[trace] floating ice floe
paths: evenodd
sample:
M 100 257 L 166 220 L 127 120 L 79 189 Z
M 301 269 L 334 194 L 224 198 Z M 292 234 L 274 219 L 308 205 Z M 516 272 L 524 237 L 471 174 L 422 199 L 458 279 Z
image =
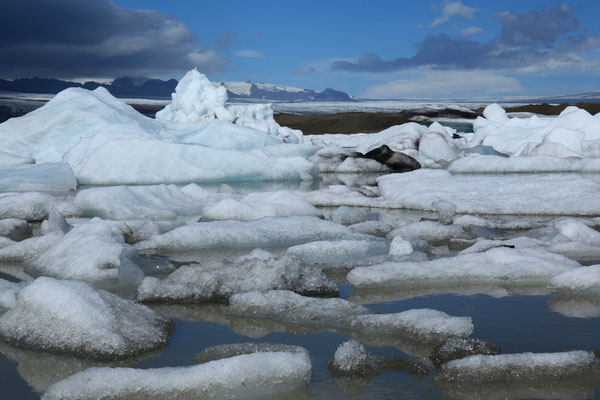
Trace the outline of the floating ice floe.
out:
M 290 323 L 315 325 L 365 334 L 378 334 L 395 335 L 405 337 L 418 338 L 425 342 L 437 341 L 452 336 L 466 337 L 472 333 L 473 327 L 470 317 L 453 317 L 439 311 L 427 309 L 417 309 L 391 314 L 372 314 L 369 309 L 342 299 L 324 299 L 304 297 L 289 291 L 275 291 L 265 292 L 250 292 L 231 296 L 227 313 L 246 317 L 275 319 Z
M 390 245 L 389 254 L 391 256 L 404 256 L 410 254 L 414 251 L 412 244 L 401 236 L 399 235 L 394 236 Z
M 474 134 L 469 141 L 469 146 L 481 144 L 491 146 L 497 151 L 514 156 L 548 155 L 562 158 L 575 156 L 580 157 L 598 157 L 600 135 L 600 119 L 593 116 L 586 111 L 573 106 L 568 107 L 557 116 L 552 118 L 541 118 L 537 116 L 532 116 L 528 118 L 507 118 L 505 111 L 497 104 L 491 104 L 483 111 L 483 117 L 478 117 L 474 123 Z
M 378 220 L 378 214 L 370 210 L 366 209 L 358 209 L 345 206 L 341 206 L 332 212 L 329 218 L 334 222 L 345 225 L 351 225 L 372 220 Z
M 0 317 L 0 337 L 3 341 L 21 347 L 61 353 L 69 353 L 84 357 L 101 358 L 114 358 L 130 356 L 164 346 L 168 343 L 173 323 L 150 309 L 101 290 L 97 290 L 83 282 L 55 280 L 51 278 L 40 277 L 16 293 L 16 304 Z
M 590 200 L 600 195 L 600 184 L 590 179 L 574 176 L 556 174 L 495 176 L 453 176 L 449 172 L 440 170 L 420 170 L 406 173 L 388 175 L 378 178 L 378 184 L 383 198 L 393 207 L 426 210 L 434 210 L 432 204 L 439 199 L 455 203 L 457 213 L 472 214 L 510 214 L 577 215 L 600 215 L 600 205 Z
M 366 258 L 388 254 L 389 245 L 385 240 L 374 238 L 368 238 L 360 239 L 356 239 L 334 240 L 318 241 L 306 243 L 288 248 L 287 253 L 297 259 L 303 264 L 307 265 L 314 264 L 330 264 L 343 266 L 347 263 Z
M 350 283 L 359 288 L 396 286 L 423 284 L 491 283 L 502 284 L 519 284 L 546 283 L 554 276 L 580 266 L 578 263 L 565 257 L 541 249 L 533 248 L 517 249 L 501 247 L 491 249 L 481 253 L 466 254 L 447 258 L 442 258 L 421 262 L 389 262 L 378 265 L 356 268 L 348 273 L 347 278 Z
M 222 106 L 227 97 L 222 98 L 204 76 L 191 70 L 177 86 L 174 102 L 156 120 L 143 116 L 101 87 L 93 91 L 77 88 L 69 88 L 58 94 L 44 106 L 22 117 L 12 119 L 0 125 L 0 136 L 5 150 L 23 157 L 32 157 L 41 163 L 64 162 L 70 164 L 79 184 L 140 184 L 251 180 L 311 180 L 317 173 L 315 166 L 299 155 L 307 149 L 296 148 L 285 151 L 276 148 L 285 141 L 297 143 L 301 141 L 301 133 L 277 125 L 267 108 L 251 106 L 244 111 L 242 106 L 237 106 L 234 113 Z M 256 126 L 267 131 L 234 124 L 233 122 Z
M 229 221 L 200 222 L 183 226 L 161 235 L 156 235 L 135 245 L 136 249 L 150 250 L 185 251 L 218 248 L 228 248 L 251 249 L 262 247 L 289 246 L 304 243 L 315 240 L 325 240 L 342 238 L 352 234 L 349 229 L 341 225 L 328 221 L 324 221 L 316 217 L 301 217 L 266 217 L 258 220 L 245 222 Z
M 588 371 L 596 365 L 594 353 L 585 351 L 572 351 L 568 352 L 548 353 L 525 353 L 494 355 L 476 355 L 451 361 L 443 365 L 441 374 L 435 377 L 440 380 L 467 381 L 479 382 L 484 381 L 502 381 L 542 379 L 551 377 L 555 379 L 579 375 Z
M 600 265 L 593 265 L 578 268 L 568 271 L 567 271 L 552 278 L 549 283 L 549 287 L 564 293 L 577 294 L 594 294 L 600 292 Z
M 137 284 L 143 277 L 143 271 L 135 264 L 136 252 L 132 247 L 123 242 L 123 238 L 112 234 L 111 226 L 99 219 L 94 219 L 84 224 L 78 225 L 68 232 L 49 248 L 37 257 L 26 262 L 25 271 L 32 276 L 47 276 L 62 279 L 78 280 L 98 285 L 103 287 L 114 286 L 118 283 L 122 285 Z
M 318 271 L 303 267 L 288 256 L 276 257 L 269 253 L 261 250 L 256 250 L 231 262 L 225 261 L 209 264 L 182 266 L 163 280 L 150 277 L 144 279 L 138 289 L 137 300 L 145 302 L 190 303 L 217 302 L 226 302 L 233 294 L 253 291 L 265 291 L 277 289 L 291 290 L 304 295 L 335 296 L 339 294 L 336 284 L 328 279 Z
M 64 192 L 76 189 L 77 183 L 75 177 L 69 165 L 65 163 L 44 163 L 40 164 L 27 164 L 11 166 L 0 166 L 0 192 L 18 192 L 33 191 L 56 192 Z
M 312 367 L 308 355 L 303 352 L 259 352 L 209 362 L 194 366 L 147 369 L 115 368 L 92 368 L 74 375 L 50 387 L 42 398 L 46 400 L 59 399 L 87 399 L 110 398 L 128 399 L 137 398 L 157 399 L 228 398 L 267 398 L 276 397 L 281 398 L 299 396 L 298 391 L 306 390 L 310 380 Z

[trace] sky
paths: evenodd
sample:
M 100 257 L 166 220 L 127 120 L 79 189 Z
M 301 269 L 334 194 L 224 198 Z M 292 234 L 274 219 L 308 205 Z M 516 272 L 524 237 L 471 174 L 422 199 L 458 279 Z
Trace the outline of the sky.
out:
M 384 1 L 322 0 L 285 1 L 106 0 L 1 0 L 0 5 L 0 24 L 4 33 L 0 36 L 0 78 L 49 77 L 72 80 L 108 80 L 122 76 L 140 76 L 163 79 L 178 78 L 194 66 L 212 80 L 265 82 L 318 90 L 330 87 L 358 97 L 383 99 L 541 96 L 600 91 L 600 4 L 598 0 L 566 1 L 514 0 L 492 1 Z

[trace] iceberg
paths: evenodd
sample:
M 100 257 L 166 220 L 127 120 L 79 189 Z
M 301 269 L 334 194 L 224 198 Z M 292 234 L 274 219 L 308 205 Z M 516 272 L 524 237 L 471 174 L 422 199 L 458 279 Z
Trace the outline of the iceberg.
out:
M 51 386 L 42 398 L 46 400 L 63 399 L 93 399 L 110 397 L 122 399 L 144 398 L 149 399 L 235 398 L 246 399 L 295 397 L 306 388 L 310 380 L 312 367 L 308 355 L 302 352 L 257 352 L 209 362 L 194 366 L 147 369 L 119 368 L 92 368 L 74 375 Z
M 267 149 L 287 142 L 301 143 L 301 132 L 278 126 L 273 118 L 269 107 L 250 106 L 244 110 L 242 106 L 236 106 L 235 113 L 223 105 L 227 98 L 223 88 L 214 88 L 207 79 L 196 71 L 190 71 L 177 86 L 172 103 L 159 113 L 156 120 L 143 116 L 101 87 L 93 91 L 77 88 L 69 88 L 59 93 L 44 106 L 22 117 L 12 119 L 0 125 L 0 139 L 5 150 L 18 156 L 33 158 L 41 163 L 69 163 L 80 185 L 182 183 L 249 180 L 312 180 L 317 172 L 314 165 L 301 156 L 298 148 L 291 151 L 294 156 L 287 156 L 285 151 L 275 150 L 276 155 Z M 267 130 L 258 130 L 247 125 Z
M 16 303 L 0 317 L 0 338 L 10 344 L 20 347 L 60 353 L 68 353 L 87 358 L 121 358 L 131 356 L 165 346 L 168 342 L 174 324 L 150 309 L 101 290 L 97 290 L 84 282 L 57 280 L 41 276 L 16 293 Z
M 317 264 L 322 264 L 343 265 L 365 258 L 388 254 L 389 245 L 385 240 L 369 237 L 362 239 L 352 239 L 334 240 L 316 241 L 290 247 L 287 251 L 287 254 L 297 259 L 304 265 Z M 331 267 L 331 265 L 326 266 Z
M 550 288 L 556 289 L 562 293 L 577 294 L 595 294 L 600 292 L 600 265 L 591 265 L 567 271 L 552 278 L 549 283 Z
M 1 151 L 0 152 L 0 167 L 28 164 L 35 164 L 35 159 L 27 157 L 23 157 L 13 154 Z

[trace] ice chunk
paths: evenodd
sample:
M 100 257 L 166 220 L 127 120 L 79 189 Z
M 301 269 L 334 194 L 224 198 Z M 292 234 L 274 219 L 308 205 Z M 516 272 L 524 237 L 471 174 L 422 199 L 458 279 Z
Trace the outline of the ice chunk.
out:
M 431 204 L 439 199 L 456 203 L 458 213 L 473 214 L 536 214 L 559 215 L 600 215 L 600 206 L 587 200 L 600 195 L 600 184 L 591 180 L 577 176 L 550 174 L 541 175 L 477 176 L 452 176 L 447 171 L 423 169 L 406 173 L 386 175 L 377 179 L 382 196 L 394 206 L 413 209 L 432 210 Z
M 29 284 L 16 294 L 16 305 L 0 317 L 0 338 L 13 345 L 53 352 L 70 353 L 85 357 L 104 358 L 126 357 L 166 345 L 173 327 L 173 323 L 150 309 L 101 290 L 97 290 L 82 282 L 57 280 L 50 278 L 42 277 Z
M 385 240 L 378 239 L 356 239 L 317 241 L 295 246 L 288 248 L 287 253 L 296 258 L 303 264 L 342 264 L 364 258 L 387 254 L 389 246 Z
M 305 297 L 290 291 L 279 290 L 264 292 L 251 292 L 233 295 L 230 299 L 230 306 L 227 312 L 248 317 L 271 318 L 276 318 L 284 321 L 310 323 L 323 323 L 340 322 L 352 315 L 361 314 L 366 314 L 370 311 L 362 306 L 337 298 L 328 299 Z
M 38 256 L 46 251 L 62 238 L 64 234 L 61 232 L 51 232 L 42 236 L 28 238 L 7 246 L 0 249 L 0 261 L 16 261 L 21 262 L 27 259 Z
M 5 192 L 20 192 L 33 191 L 56 192 L 63 192 L 76 189 L 77 182 L 69 164 L 63 163 L 43 163 L 41 164 L 28 164 L 12 166 L 0 166 L 0 191 Z
M 389 254 L 391 256 L 404 256 L 412 253 L 414 250 L 409 240 L 405 240 L 402 236 L 398 235 L 394 237 L 390 245 Z
M 75 204 L 83 211 L 86 216 L 117 220 L 134 220 L 142 218 L 159 219 L 175 219 L 177 215 L 201 215 L 202 211 L 206 205 L 220 200 L 222 196 L 205 190 L 194 184 L 190 184 L 182 188 L 173 185 L 101 187 L 82 190 L 76 195 Z
M 56 200 L 50 195 L 34 192 L 29 192 L 27 193 L 0 193 L 0 219 L 13 218 L 31 220 L 41 220 L 47 217 L 50 208 Z
M 298 395 L 297 391 L 306 390 L 311 374 L 311 364 L 308 355 L 302 352 L 259 352 L 210 362 L 194 366 L 147 369 L 103 368 L 92 368 L 74 375 L 52 386 L 43 396 L 44 400 L 61 399 L 96 399 L 102 397 L 112 397 L 122 399 L 142 398 L 153 399 L 230 398 L 266 398 Z
M 347 225 L 351 225 L 359 223 L 378 219 L 378 215 L 379 214 L 367 209 L 361 209 L 353 208 L 345 206 L 341 206 L 332 212 L 330 217 L 332 221 L 340 224 Z
M 0 219 L 0 236 L 8 238 L 12 240 L 19 241 L 28 238 L 32 236 L 32 227 L 27 221 L 19 219 L 11 218 L 6 219 Z
M 448 362 L 442 368 L 442 373 L 435 378 L 442 380 L 467 381 L 504 381 L 541 379 L 551 377 L 555 379 L 578 375 L 587 370 L 596 362 L 593 352 L 581 351 L 571 351 L 569 352 L 547 353 L 525 353 L 494 355 L 476 355 Z
M 413 263 L 407 262 L 394 263 L 390 262 L 368 267 L 359 267 L 349 272 L 347 276 L 348 281 L 357 287 L 377 287 L 440 283 L 444 282 L 452 284 L 469 282 L 513 284 L 538 283 L 546 283 L 554 276 L 579 266 L 577 262 L 556 254 L 551 253 L 542 249 L 532 248 L 521 249 L 501 247 L 491 249 L 481 253 L 466 254 L 453 257 L 436 259 L 429 261 Z
M 468 336 L 472 333 L 474 328 L 470 317 L 454 317 L 440 311 L 429 309 L 413 309 L 408 311 L 392 314 L 380 314 L 358 315 L 352 317 L 352 325 L 353 329 L 361 331 L 375 331 L 411 337 L 418 337 L 425 341 L 429 341 L 436 340 L 442 337 L 446 338 L 452 336 L 464 337 Z
M 299 346 L 275 343 L 237 343 L 235 344 L 226 344 L 207 347 L 203 349 L 201 353 L 194 357 L 193 361 L 201 363 L 205 363 L 211 361 L 220 359 L 233 357 L 245 354 L 272 352 L 302 353 L 309 357 L 308 351 L 304 348 Z
M 155 278 L 145 278 L 138 290 L 138 301 L 146 302 L 194 303 L 227 301 L 233 294 L 254 291 L 266 291 L 276 289 L 285 289 L 308 295 L 331 296 L 338 296 L 338 290 L 336 284 L 328 279 L 318 271 L 299 266 L 297 262 L 287 256 L 277 257 L 261 250 L 257 250 L 232 262 L 224 261 L 210 264 L 182 266 L 162 281 Z
M 203 213 L 203 217 L 207 219 L 220 220 L 232 220 L 245 221 L 254 220 L 269 216 L 313 216 L 322 217 L 322 213 L 310 203 L 303 199 L 286 190 L 274 192 L 262 192 L 252 193 L 238 200 L 229 198 L 222 200 L 216 204 L 206 208 Z
M 132 247 L 123 243 L 122 237 L 116 237 L 107 223 L 98 219 L 94 219 L 84 224 L 78 225 L 44 252 L 35 258 L 26 262 L 25 271 L 32 276 L 48 276 L 61 279 L 79 280 L 103 286 L 114 286 L 118 282 L 123 285 L 138 283 L 144 275 L 134 261 L 136 254 Z
M 375 160 L 349 157 L 344 160 L 341 164 L 335 168 L 335 173 L 360 173 L 375 172 L 379 173 L 384 172 L 391 172 L 392 170 L 388 167 L 382 164 Z M 324 168 L 319 170 L 322 172 L 327 172 Z
M 270 134 L 274 136 L 279 137 L 287 143 L 302 143 L 303 137 L 302 131 L 280 126 L 274 119 L 271 104 L 249 104 L 245 105 L 232 105 L 227 108 L 233 115 L 235 124 L 250 127 Z
M 452 223 L 454 214 L 455 214 L 457 208 L 455 204 L 451 202 L 442 200 L 438 200 L 432 203 L 433 208 L 438 214 L 439 218 L 439 222 L 443 224 L 448 224 Z
M 165 122 L 173 122 L 184 123 L 206 121 L 217 119 L 222 119 L 230 121 L 234 120 L 233 114 L 224 107 L 227 100 L 227 92 L 225 87 L 214 87 L 204 74 L 199 73 L 196 69 L 192 69 L 180 80 L 172 96 L 172 102 L 163 109 L 156 113 L 156 119 Z
M 600 292 L 600 265 L 593 265 L 572 269 L 574 270 L 567 271 L 552 278 L 549 283 L 549 287 L 552 288 L 557 289 L 562 292 L 581 293 L 595 293 Z
M 451 337 L 443 344 L 438 347 L 432 359 L 437 368 L 446 363 L 452 360 L 459 359 L 466 357 L 480 354 L 485 355 L 495 355 L 500 354 L 500 350 L 491 342 L 487 340 L 479 339 L 467 338 Z
M 350 340 L 343 343 L 338 347 L 330 364 L 334 369 L 343 373 L 346 373 L 366 371 L 375 368 L 376 359 L 365 351 L 364 347 L 357 340 Z
M 404 237 L 416 238 L 430 242 L 434 242 L 445 241 L 451 238 L 458 238 L 466 236 L 461 226 L 445 225 L 432 221 L 422 221 L 406 225 L 393 230 L 388 235 L 388 237 L 394 237 L 400 235 Z
M 35 159 L 27 157 L 23 157 L 13 154 L 1 151 L 0 152 L 0 167 L 28 164 L 35 164 Z
M 349 227 L 353 232 L 380 237 L 387 237 L 388 233 L 395 229 L 398 225 L 392 222 L 386 221 L 366 221 L 356 224 L 350 225 Z
M 299 216 L 301 217 L 267 217 L 254 221 L 243 222 L 229 221 L 201 222 L 180 227 L 161 235 L 157 235 L 147 240 L 135 244 L 136 249 L 158 249 L 174 251 L 194 250 L 214 248 L 236 248 L 253 249 L 258 247 L 275 246 L 288 246 L 315 240 L 324 240 L 341 238 L 352 233 L 349 229 L 341 225 L 313 217 Z
M 423 157 L 431 159 L 437 162 L 443 161 L 448 162 L 456 159 L 456 154 L 445 139 L 441 135 L 434 133 L 427 133 L 421 137 L 419 144 L 419 155 Z
M 0 279 L 0 313 L 3 308 L 6 309 L 14 308 L 17 303 L 16 297 L 17 293 L 21 290 L 24 285 L 12 282 L 2 279 Z

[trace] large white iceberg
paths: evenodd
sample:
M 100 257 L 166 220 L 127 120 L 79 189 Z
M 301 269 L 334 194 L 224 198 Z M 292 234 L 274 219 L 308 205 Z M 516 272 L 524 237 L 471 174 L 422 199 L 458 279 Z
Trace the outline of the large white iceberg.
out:
M 80 184 L 118 184 L 183 183 L 206 181 L 312 179 L 316 168 L 296 151 L 295 157 L 280 151 L 275 155 L 263 148 L 288 142 L 300 143 L 301 133 L 277 125 L 266 109 L 250 108 L 244 114 L 238 105 L 234 114 L 223 105 L 226 100 L 225 88 L 215 88 L 198 71 L 190 71 L 178 85 L 172 102 L 156 120 L 143 116 L 101 87 L 93 91 L 77 88 L 69 88 L 59 93 L 44 106 L 22 117 L 12 119 L 0 125 L 0 138 L 4 150 L 18 156 L 34 158 L 39 162 L 65 162 L 70 164 Z M 259 111 L 268 113 L 259 116 Z

